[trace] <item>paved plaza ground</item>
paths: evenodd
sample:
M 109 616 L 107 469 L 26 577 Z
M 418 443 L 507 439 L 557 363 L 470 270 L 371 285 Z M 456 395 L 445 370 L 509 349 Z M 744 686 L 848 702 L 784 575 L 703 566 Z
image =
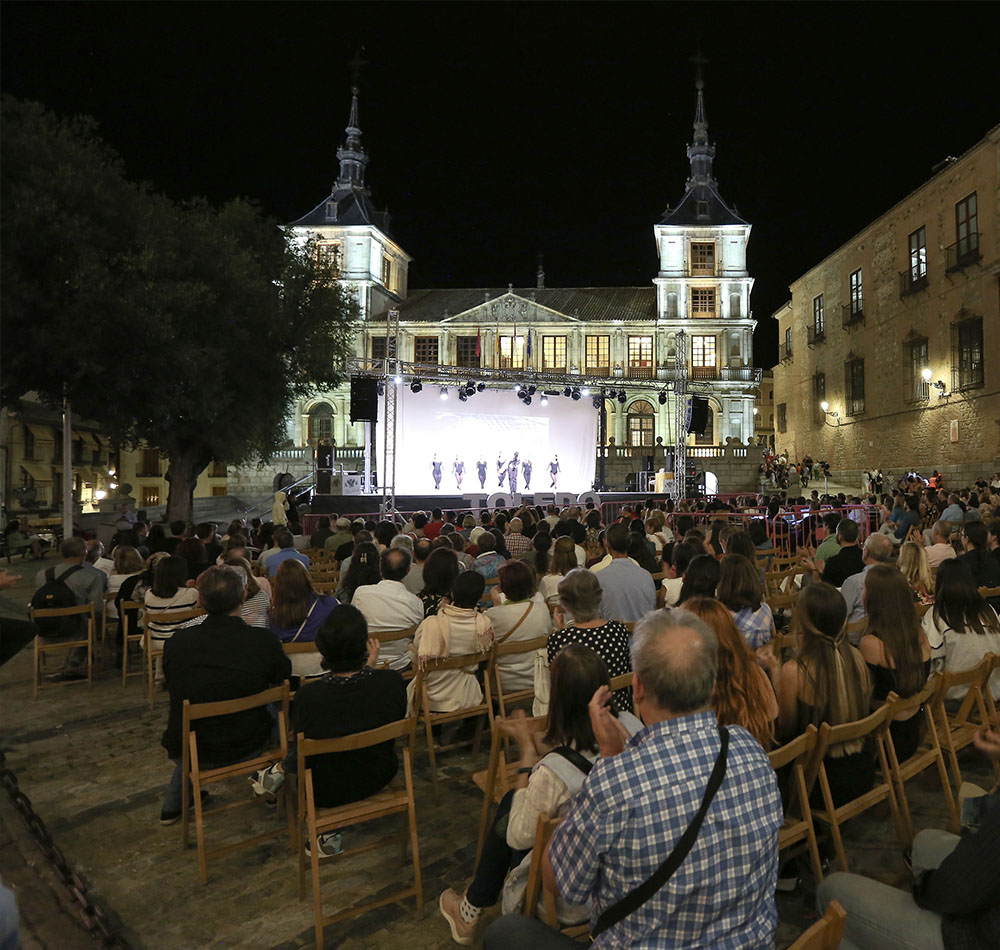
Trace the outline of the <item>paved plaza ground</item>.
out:
M 311 902 L 297 900 L 296 862 L 286 837 L 209 862 L 209 885 L 199 883 L 195 849 L 182 850 L 180 826 L 159 826 L 160 797 L 171 768 L 159 743 L 166 716 L 167 698 L 161 693 L 150 711 L 140 678 L 123 687 L 109 670 L 90 687 L 74 686 L 43 692 L 38 700 L 31 699 L 31 651 L 27 648 L 0 669 L 0 741 L 10 767 L 59 846 L 103 904 L 129 946 L 151 950 L 238 947 L 278 950 L 313 945 Z M 486 765 L 486 754 L 453 753 L 442 758 L 447 779 L 434 791 L 423 746 L 419 746 L 416 774 L 417 813 L 424 883 L 424 919 L 415 919 L 413 900 L 387 906 L 327 929 L 326 945 L 346 948 L 446 948 L 453 945 L 436 908 L 436 897 L 445 886 L 462 886 L 472 873 L 481 794 L 466 774 Z M 0 790 L 0 874 L 19 896 L 26 949 L 73 950 L 94 945 L 67 911 L 56 881 L 7 796 Z M 400 865 L 397 848 L 386 848 L 324 864 L 326 909 L 330 913 L 401 886 L 411 872 Z M 906 880 L 906 870 L 887 815 L 861 817 L 847 825 L 845 837 L 853 869 L 897 886 Z M 208 827 L 210 844 L 224 841 L 229 831 L 245 837 L 275 825 L 281 819 L 261 804 L 217 817 Z M 814 918 L 812 885 L 807 880 L 795 894 L 779 897 L 780 924 L 777 947 L 786 947 Z M 910 799 L 917 828 L 944 826 L 945 812 L 936 778 L 915 781 Z M 2 595 L 3 614 L 13 616 L 27 601 L 35 564 L 18 565 L 26 580 Z M 967 779 L 987 784 L 990 775 L 972 753 L 962 759 Z M 238 782 L 221 787 L 220 802 L 251 795 L 248 785 Z M 352 846 L 368 833 L 347 829 L 344 847 Z

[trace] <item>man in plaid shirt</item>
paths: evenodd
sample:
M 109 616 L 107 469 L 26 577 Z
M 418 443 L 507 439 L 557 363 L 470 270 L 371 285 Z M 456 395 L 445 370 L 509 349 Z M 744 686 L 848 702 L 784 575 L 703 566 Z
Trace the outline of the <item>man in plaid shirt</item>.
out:
M 648 615 L 636 628 L 632 645 L 634 704 L 646 727 L 630 738 L 609 711 L 610 692 L 603 686 L 591 702 L 591 715 L 602 756 L 589 775 L 566 818 L 554 834 L 542 865 L 545 882 L 571 903 L 592 902 L 593 920 L 651 877 L 670 854 L 698 811 L 722 743 L 716 717 L 709 704 L 716 675 L 718 646 L 715 634 L 701 619 L 676 608 Z M 778 864 L 778 831 L 784 818 L 776 780 L 765 751 L 744 728 L 730 725 L 726 775 L 709 808 L 695 843 L 674 874 L 646 903 L 599 935 L 592 945 L 599 950 L 613 947 L 755 950 L 772 947 L 777 915 L 774 896 Z M 512 915 L 498 920 L 486 934 L 486 950 L 574 947 L 573 941 L 535 919 Z
M 524 536 L 522 532 L 523 524 L 520 518 L 515 517 L 508 524 L 505 539 L 505 543 L 510 554 L 511 559 L 517 559 L 532 549 L 532 540 Z

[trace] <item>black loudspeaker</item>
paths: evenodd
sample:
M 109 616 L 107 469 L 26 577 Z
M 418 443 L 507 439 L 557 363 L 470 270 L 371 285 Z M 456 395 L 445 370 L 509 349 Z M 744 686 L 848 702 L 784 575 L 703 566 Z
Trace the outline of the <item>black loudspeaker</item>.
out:
M 687 430 L 700 435 L 704 434 L 707 424 L 709 407 L 707 399 L 697 396 L 692 396 L 692 409 L 690 423 Z
M 352 423 L 359 421 L 367 421 L 378 422 L 378 404 L 377 381 L 374 377 L 352 376 L 350 394 L 350 419 Z

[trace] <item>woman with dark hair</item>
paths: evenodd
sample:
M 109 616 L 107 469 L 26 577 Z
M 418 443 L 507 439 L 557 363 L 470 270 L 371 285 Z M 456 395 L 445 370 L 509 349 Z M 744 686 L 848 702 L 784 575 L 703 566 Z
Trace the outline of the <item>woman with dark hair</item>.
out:
M 358 587 L 377 584 L 381 580 L 380 567 L 380 555 L 374 543 L 370 542 L 362 542 L 357 545 L 351 557 L 350 565 L 341 580 L 336 593 L 337 600 L 342 603 L 350 603 Z
M 286 773 L 297 771 L 296 737 L 300 732 L 308 739 L 331 739 L 375 729 L 406 717 L 406 699 L 403 679 L 398 671 L 377 668 L 379 642 L 368 638 L 367 620 L 351 605 L 337 605 L 330 611 L 316 637 L 323 675 L 305 683 L 296 691 L 287 758 L 255 774 L 251 781 L 257 795 L 271 795 L 283 784 Z M 392 740 L 372 747 L 314 757 L 307 762 L 312 772 L 316 807 L 335 807 L 368 798 L 388 785 L 398 772 L 398 760 Z M 340 852 L 340 832 L 332 832 L 319 837 L 320 855 L 324 857 Z
M 931 648 L 931 670 L 960 671 L 976 666 L 987 653 L 1000 654 L 1000 620 L 995 610 L 981 596 L 969 565 L 960 558 L 944 560 L 939 566 L 936 578 L 934 607 L 924 614 L 922 625 Z M 991 675 L 990 690 L 994 698 L 1000 698 L 1000 670 Z M 956 687 L 949 691 L 947 699 L 954 700 L 963 698 L 968 690 L 964 687 Z
M 166 527 L 160 523 L 156 523 L 151 526 L 146 537 L 146 546 L 152 556 L 165 550 L 165 544 L 167 537 Z
M 446 598 L 450 595 L 454 583 L 461 572 L 457 555 L 446 538 L 446 546 L 432 550 L 423 565 L 422 575 L 424 586 L 418 595 L 424 607 L 424 617 L 432 616 L 447 602 Z
M 963 553 L 957 559 L 967 564 L 978 587 L 990 588 L 1000 586 L 1000 565 L 988 550 L 988 526 L 981 521 L 972 521 L 965 524 L 962 534 Z
M 293 559 L 282 561 L 273 579 L 273 587 L 270 629 L 281 642 L 310 642 L 315 641 L 327 618 L 338 603 L 335 597 L 317 593 L 313 586 L 310 574 L 302 563 Z M 317 675 L 322 671 L 319 652 L 292 653 L 292 673 L 297 677 Z
M 196 537 L 184 538 L 177 547 L 176 556 L 184 558 L 188 566 L 188 580 L 196 580 L 201 573 L 210 565 L 208 559 L 204 543 Z
M 190 625 L 191 621 L 186 622 L 170 621 L 161 623 L 156 620 L 157 614 L 197 608 L 198 592 L 194 586 L 187 586 L 188 576 L 188 562 L 178 556 L 161 556 L 155 563 L 152 586 L 144 595 L 142 621 L 149 634 L 155 649 L 162 651 L 164 641 L 170 638 L 176 629 Z M 154 678 L 158 690 L 163 688 L 162 659 L 157 657 Z
M 536 576 L 542 577 L 547 573 L 551 559 L 550 552 L 552 545 L 552 538 L 547 530 L 537 530 L 532 540 L 532 550 L 519 559 L 534 569 Z
M 717 675 L 711 703 L 720 725 L 739 725 L 745 727 L 768 751 L 774 743 L 774 729 L 779 710 L 773 685 L 737 628 L 728 609 L 709 595 L 683 599 L 680 606 L 705 620 L 716 632 L 719 646 Z M 771 651 L 770 658 L 777 663 Z M 716 564 L 714 558 L 706 558 Z
M 424 619 L 419 626 L 409 648 L 415 669 L 424 667 L 427 660 L 480 653 L 490 649 L 495 635 L 491 621 L 476 609 L 485 589 L 485 580 L 479 572 L 469 571 L 458 575 L 452 586 L 450 602 L 440 607 L 437 613 Z M 433 711 L 444 712 L 459 710 L 483 702 L 483 692 L 476 675 L 477 669 L 473 666 L 461 669 L 433 671 L 427 674 L 425 681 L 429 703 Z M 411 710 L 414 703 L 414 678 L 407 689 Z
M 660 565 L 654 556 L 652 547 L 645 537 L 645 529 L 641 522 L 633 522 L 641 525 L 641 533 L 630 532 L 627 555 L 641 567 L 652 575 L 660 572 Z
M 691 560 L 684 575 L 677 603 L 682 604 L 691 598 L 698 597 L 714 598 L 721 574 L 721 569 L 719 561 L 711 555 L 698 555 Z
M 793 610 L 792 629 L 800 638 L 795 657 L 781 666 L 777 691 L 779 702 L 778 734 L 782 742 L 798 736 L 811 724 L 818 726 L 825 722 L 834 726 L 860 720 L 869 714 L 872 687 L 864 657 L 848 641 L 846 631 L 847 605 L 837 589 L 822 581 L 803 587 Z M 855 798 L 871 788 L 874 781 L 874 750 L 870 738 L 831 746 L 824 761 L 834 805 L 838 806 Z
M 716 596 L 732 613 L 736 624 L 752 649 L 762 647 L 772 639 L 775 628 L 772 612 L 763 598 L 763 589 L 759 570 L 744 555 L 726 554 L 720 563 L 720 573 Z
M 552 619 L 544 599 L 536 590 L 535 574 L 531 567 L 520 561 L 510 561 L 499 568 L 499 583 L 491 592 L 493 606 L 485 611 L 493 626 L 496 643 L 523 641 L 549 636 L 552 629 Z M 534 653 L 517 653 L 495 660 L 501 674 L 501 681 L 504 691 L 511 692 L 531 687 L 534 682 Z
M 565 813 L 599 755 L 588 708 L 600 690 L 605 697 L 611 680 L 604 662 L 592 650 L 579 644 L 570 644 L 554 658 L 550 671 L 550 704 L 545 728 L 535 732 L 520 709 L 498 723 L 502 730 L 516 740 L 522 752 L 514 788 L 506 793 L 499 805 L 471 883 L 464 893 L 450 888 L 440 894 L 439 907 L 457 944 L 472 944 L 481 910 L 495 905 L 503 893 L 502 912 L 518 914 L 531 860 L 531 850 L 539 817 L 556 817 Z M 557 898 L 557 915 L 563 924 L 585 922 L 590 916 L 590 905 L 574 907 Z M 641 729 L 641 723 L 628 712 L 618 715 L 630 735 Z
M 862 597 L 868 625 L 858 647 L 866 661 L 873 685 L 873 704 L 881 704 L 892 691 L 904 698 L 919 692 L 924 686 L 930 671 L 931 649 L 916 612 L 912 589 L 903 574 L 890 564 L 874 564 L 865 572 L 863 584 Z M 913 710 L 909 718 L 891 722 L 892 740 L 900 762 L 906 760 L 915 752 L 919 741 L 922 718 L 917 710 Z
M 718 518 L 711 521 L 711 533 L 709 543 L 715 556 L 720 557 L 725 553 L 720 538 L 721 532 L 728 526 L 728 522 L 724 519 Z
M 575 550 L 575 544 L 570 536 L 562 536 L 555 541 L 552 549 L 553 555 L 545 574 L 539 573 L 539 591 L 548 606 L 559 604 L 558 587 L 565 576 L 572 570 L 579 566 Z

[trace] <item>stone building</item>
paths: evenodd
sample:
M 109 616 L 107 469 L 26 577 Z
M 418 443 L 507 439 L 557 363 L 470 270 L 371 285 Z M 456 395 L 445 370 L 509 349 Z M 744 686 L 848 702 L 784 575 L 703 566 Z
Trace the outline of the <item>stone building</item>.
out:
M 753 406 L 761 371 L 753 366 L 751 294 L 753 282 L 746 269 L 746 249 L 751 227 L 720 195 L 712 168 L 716 148 L 708 142 L 702 79 L 698 78 L 693 141 L 687 150 L 691 170 L 682 199 L 652 227 L 659 266 L 647 287 L 548 288 L 540 265 L 535 287 L 409 290 L 407 272 L 411 257 L 393 237 L 388 213 L 376 210 L 366 181 L 367 155 L 361 143 L 357 84 L 353 88 L 345 145 L 338 150 L 339 173 L 328 197 L 289 227 L 302 241 L 315 240 L 317 252 L 356 295 L 363 322 L 355 344 L 355 357 L 377 369 L 386 354 L 386 313 L 399 311 L 398 359 L 425 367 L 441 367 L 486 368 L 595 378 L 608 383 L 603 453 L 615 461 L 614 472 L 637 471 L 647 458 L 676 443 L 674 386 L 678 331 L 687 331 L 686 354 L 691 390 L 707 397 L 710 411 L 705 432 L 687 440 L 704 448 L 703 455 L 728 443 L 750 443 L 755 433 Z M 363 424 L 350 424 L 348 387 L 318 394 L 296 405 L 287 448 L 276 463 L 295 476 L 309 469 L 313 447 L 321 438 L 334 441 L 336 462 L 355 469 L 365 439 Z M 269 474 L 245 469 L 230 472 L 231 491 L 265 490 Z
M 774 375 L 773 370 L 763 370 L 758 391 L 755 398 L 754 409 L 754 435 L 757 445 L 774 447 L 775 408 L 774 397 Z
M 998 205 L 1000 157 L 999 125 L 959 158 L 948 158 L 934 176 L 790 285 L 791 300 L 772 316 L 779 324 L 780 362 L 774 371 L 777 448 L 797 459 L 806 455 L 827 460 L 840 480 L 856 482 L 862 470 L 877 466 L 896 475 L 914 469 L 926 475 L 936 468 L 946 474 L 946 484 L 967 484 L 977 476 L 1000 470 L 1000 216 Z

